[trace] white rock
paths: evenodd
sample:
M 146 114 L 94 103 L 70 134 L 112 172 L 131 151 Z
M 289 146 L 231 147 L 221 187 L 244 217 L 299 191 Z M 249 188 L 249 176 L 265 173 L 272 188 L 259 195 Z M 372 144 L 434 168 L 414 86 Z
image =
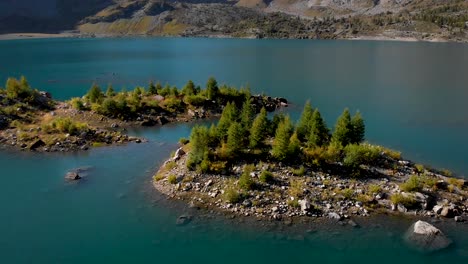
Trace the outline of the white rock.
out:
M 405 236 L 407 242 L 411 245 L 421 250 L 433 251 L 442 249 L 447 247 L 451 244 L 451 240 L 446 237 L 441 231 L 432 225 L 426 222 L 422 221 L 416 221 L 408 230 Z

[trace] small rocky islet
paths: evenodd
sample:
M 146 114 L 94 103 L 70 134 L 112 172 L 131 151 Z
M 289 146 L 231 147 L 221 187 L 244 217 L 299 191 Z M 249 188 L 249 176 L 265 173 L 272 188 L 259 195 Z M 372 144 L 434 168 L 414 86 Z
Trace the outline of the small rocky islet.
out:
M 399 152 L 364 142 L 365 128 L 364 120 L 358 111 L 353 117 L 346 108 L 332 131 L 327 127 L 318 110 L 307 103 L 297 126 L 284 114 L 278 113 L 270 120 L 263 109 L 258 115 L 248 108 L 251 102 L 247 101 L 240 109 L 233 104 L 226 106 L 217 125 L 194 127 L 189 139 L 180 139 L 181 147 L 160 167 L 153 180 L 154 187 L 171 199 L 183 200 L 195 207 L 221 211 L 232 217 L 253 217 L 265 221 L 290 221 L 294 219 L 331 219 L 341 224 L 357 226 L 356 219 L 373 215 L 402 215 L 424 219 L 448 219 L 460 223 L 468 221 L 468 181 L 454 177 L 450 171 L 433 169 L 404 159 Z M 408 241 L 430 250 L 447 247 L 450 243 L 441 237 L 443 232 L 437 233 L 425 223 L 417 225 L 414 232 L 408 232 Z M 420 230 L 429 230 L 422 235 Z
M 97 85 L 92 86 L 86 95 L 80 98 L 73 98 L 68 101 L 55 101 L 48 92 L 40 91 L 31 87 L 25 77 L 19 79 L 9 78 L 6 83 L 4 88 L 0 88 L 0 143 L 3 147 L 40 152 L 63 152 L 87 150 L 92 147 L 120 144 L 131 142 L 142 143 L 144 139 L 126 135 L 127 128 L 134 127 L 149 127 L 174 122 L 186 122 L 192 120 L 219 116 L 224 105 L 231 101 L 243 101 L 246 96 L 251 97 L 258 112 L 263 106 L 269 111 L 273 111 L 282 106 L 287 106 L 287 101 L 282 98 L 276 98 L 260 95 L 251 95 L 248 88 L 237 89 L 226 85 L 219 85 L 213 77 L 209 79 L 206 88 L 201 88 L 190 81 L 181 89 L 167 84 L 163 86 L 159 83 L 151 83 L 146 87 L 137 87 L 132 91 L 124 91 L 116 92 L 110 84 L 105 92 Z

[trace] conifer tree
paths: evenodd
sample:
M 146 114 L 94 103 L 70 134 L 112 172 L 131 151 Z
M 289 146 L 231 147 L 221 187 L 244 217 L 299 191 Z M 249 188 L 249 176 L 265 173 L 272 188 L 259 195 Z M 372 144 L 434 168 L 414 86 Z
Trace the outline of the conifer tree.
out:
M 182 90 L 182 93 L 185 95 L 195 95 L 196 93 L 195 85 L 194 85 L 193 81 L 189 80 Z
M 262 108 L 260 112 L 257 116 L 253 122 L 250 132 L 250 147 L 255 148 L 261 145 L 266 138 L 267 137 L 268 129 L 268 122 L 267 113 L 265 108 Z
M 216 128 L 215 124 L 211 124 L 211 125 L 209 129 L 209 146 L 215 148 L 213 147 L 217 147 L 219 144 L 219 142 L 217 132 L 217 126 Z
M 226 144 L 227 146 L 227 150 L 230 156 L 233 157 L 237 156 L 241 151 L 243 148 L 243 129 L 240 123 L 235 122 L 233 123 L 232 123 L 228 131 L 227 136 L 227 140 Z
M 156 85 L 156 88 L 157 94 L 161 94 L 161 92 L 163 89 L 163 88 L 160 82 L 159 81 Z
M 298 138 L 297 133 L 292 133 L 294 134 L 290 137 L 290 141 L 288 149 L 288 157 L 290 157 L 292 158 L 297 156 L 300 152 L 300 142 Z
M 116 95 L 115 90 L 114 90 L 112 85 L 110 84 L 109 84 L 106 92 L 106 96 L 108 97 L 112 97 Z
M 250 102 L 250 97 L 248 100 L 247 98 L 244 102 L 240 116 L 241 124 L 244 130 L 248 132 L 250 130 L 253 120 L 255 116 L 255 113 Z
M 275 136 L 276 131 L 280 123 L 283 122 L 286 117 L 284 114 L 285 113 L 278 113 L 273 116 L 273 120 L 270 122 L 269 135 L 274 136 Z
M 103 99 L 104 95 L 100 88 L 97 84 L 93 84 L 93 85 L 88 92 L 86 96 L 88 100 L 92 103 L 101 103 Z
M 158 92 L 157 88 L 154 83 L 155 82 L 151 81 L 148 88 L 148 94 L 151 95 L 156 95 Z
M 237 110 L 237 109 L 234 103 L 229 102 L 224 108 L 217 127 L 218 133 L 218 137 L 221 141 L 222 140 L 227 136 L 227 132 L 232 123 L 237 120 L 238 115 Z
M 207 92 L 207 96 L 209 100 L 214 100 L 217 98 L 219 91 L 218 85 L 216 79 L 215 79 L 212 77 L 210 77 L 208 81 L 206 86 Z
M 302 141 L 306 141 L 311 129 L 311 121 L 314 110 L 311 105 L 310 102 L 311 101 L 307 101 L 305 105 L 302 113 L 297 125 L 296 129 L 298 138 Z
M 316 109 L 313 113 L 310 122 L 310 131 L 308 136 L 307 137 L 307 145 L 310 147 L 320 147 L 327 144 L 329 139 L 329 132 L 327 127 L 318 109 Z
M 358 144 L 364 141 L 365 137 L 365 126 L 364 121 L 359 111 L 358 110 L 354 116 L 353 116 L 351 120 L 352 130 L 352 136 L 351 143 L 356 144 Z
M 348 107 L 346 108 L 342 114 L 338 119 L 336 123 L 334 132 L 332 136 L 332 141 L 333 141 L 342 145 L 343 147 L 347 145 L 351 142 L 352 136 L 352 132 L 353 128 L 351 122 L 351 118 Z
M 293 130 L 293 126 L 291 123 L 289 116 L 286 116 L 285 119 L 280 122 L 276 131 L 272 149 L 272 156 L 277 159 L 280 160 L 287 160 L 290 149 L 289 148 L 291 135 Z
M 190 137 L 190 141 L 192 149 L 189 155 L 189 159 L 187 163 L 187 168 L 194 169 L 196 165 L 200 163 L 203 160 L 205 152 L 209 151 L 208 150 L 209 138 L 209 132 L 207 127 L 203 126 L 195 126 L 192 130 Z

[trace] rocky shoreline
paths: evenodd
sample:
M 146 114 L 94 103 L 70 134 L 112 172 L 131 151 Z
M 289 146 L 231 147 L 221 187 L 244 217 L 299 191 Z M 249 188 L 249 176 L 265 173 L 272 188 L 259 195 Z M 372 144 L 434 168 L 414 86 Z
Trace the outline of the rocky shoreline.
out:
M 143 138 L 133 137 L 126 134 L 129 128 L 161 126 L 168 123 L 183 122 L 188 122 L 193 120 L 218 117 L 227 102 L 219 103 L 206 99 L 201 95 L 192 95 L 201 98 L 202 102 L 195 106 L 183 102 L 185 95 L 169 96 L 165 97 L 157 94 L 144 94 L 144 89 L 137 87 L 134 92 L 125 94 L 131 100 L 144 101 L 144 103 L 139 103 L 141 110 L 130 113 L 130 109 L 125 108 L 119 111 L 126 116 L 119 116 L 111 112 L 102 113 L 100 109 L 94 111 L 91 107 L 103 107 L 86 102 L 86 96 L 63 102 L 53 100 L 49 93 L 31 89 L 25 79 L 19 80 L 12 80 L 17 83 L 17 90 L 24 89 L 30 96 L 26 98 L 8 98 L 8 91 L 0 89 L 0 106 L 4 108 L 0 112 L 0 147 L 23 151 L 46 152 L 62 152 L 85 151 L 93 147 L 120 145 L 132 142 L 137 143 L 146 142 Z M 289 105 L 285 98 L 274 98 L 262 95 L 249 95 L 255 112 L 263 108 L 270 112 Z M 178 103 L 176 110 L 162 108 L 158 104 L 165 104 L 167 100 Z M 230 93 L 234 92 L 245 96 L 232 88 L 228 88 Z M 113 98 L 125 95 L 120 93 L 114 93 Z M 155 104 L 157 109 L 143 106 Z M 104 93 L 99 91 L 100 96 L 105 97 Z M 35 98 L 30 103 L 28 98 Z M 78 109 L 75 102 L 79 102 Z M 10 84 L 13 88 L 16 84 Z M 112 102 L 117 105 L 116 101 Z M 109 100 L 113 100 L 110 96 Z M 116 106 L 112 106 L 114 110 Z
M 417 192 L 405 192 L 400 187 L 411 175 L 419 173 L 416 164 L 403 160 L 396 161 L 399 166 L 393 170 L 382 170 L 377 167 L 371 168 L 380 174 L 376 177 L 361 179 L 354 179 L 340 175 L 335 175 L 306 168 L 302 176 L 294 175 L 295 168 L 281 164 L 265 163 L 257 164 L 250 175 L 258 186 L 253 190 L 246 192 L 237 202 L 231 202 L 225 197 L 231 184 L 237 185 L 239 176 L 243 169 L 243 164 L 234 165 L 231 170 L 221 174 L 207 174 L 188 170 L 186 166 L 188 149 L 184 146 L 178 150 L 174 156 L 163 164 L 154 178 L 153 184 L 155 188 L 169 198 L 182 200 L 194 206 L 215 210 L 219 210 L 234 217 L 239 216 L 252 217 L 262 220 L 290 221 L 296 218 L 300 219 L 305 218 L 315 219 L 326 218 L 353 226 L 358 226 L 352 219 L 366 217 L 373 215 L 403 215 L 413 217 L 423 217 L 431 219 L 450 219 L 460 223 L 468 220 L 468 181 L 444 176 L 436 172 L 424 169 L 423 173 L 437 179 L 438 190 L 430 190 L 425 188 Z M 260 183 L 259 178 L 262 171 L 267 169 L 274 174 L 274 180 L 269 183 Z M 406 206 L 403 201 L 397 203 L 391 200 L 394 196 L 412 197 L 414 203 Z M 291 184 L 296 181 L 300 181 L 304 184 L 299 188 Z M 290 192 L 300 192 L 301 199 L 295 198 Z

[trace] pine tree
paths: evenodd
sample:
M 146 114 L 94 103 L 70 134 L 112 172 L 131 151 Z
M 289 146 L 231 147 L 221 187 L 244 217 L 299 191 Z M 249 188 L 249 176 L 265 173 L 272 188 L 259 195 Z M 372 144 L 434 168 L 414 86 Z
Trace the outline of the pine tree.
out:
M 204 159 L 204 154 L 208 151 L 209 137 L 209 132 L 207 127 L 201 126 L 196 126 L 192 129 L 190 139 L 191 147 L 191 151 L 189 155 L 189 159 L 187 163 L 187 168 L 194 169 L 196 165 L 200 163 Z
M 209 146 L 214 148 L 218 146 L 219 144 L 219 142 L 217 134 L 217 128 L 215 124 L 211 124 L 210 128 L 209 129 Z
M 302 141 L 306 141 L 311 129 L 311 121 L 314 110 L 311 105 L 310 102 L 311 101 L 307 101 L 305 105 L 302 113 L 297 125 L 296 129 L 298 138 Z
M 268 131 L 268 122 L 267 113 L 265 108 L 262 108 L 260 112 L 257 116 L 253 122 L 250 132 L 250 147 L 255 148 L 262 145 L 263 141 L 266 139 Z
M 155 82 L 151 81 L 148 88 L 148 94 L 151 95 L 156 95 L 158 92 L 157 88 L 154 83 Z
M 285 119 L 280 122 L 276 131 L 274 141 L 273 143 L 272 154 L 273 157 L 279 160 L 285 160 L 288 158 L 290 141 L 291 135 L 293 130 L 293 126 L 291 123 L 289 116 L 286 116 Z
M 253 120 L 255 116 L 255 113 L 250 102 L 250 98 L 244 101 L 244 102 L 240 116 L 241 124 L 244 130 L 245 131 L 249 131 L 252 125 Z
M 269 131 L 269 135 L 274 136 L 275 136 L 276 131 L 280 123 L 283 122 L 286 117 L 284 113 L 278 113 L 273 116 L 273 120 L 270 123 Z
M 92 103 L 101 103 L 103 99 L 104 95 L 100 88 L 97 84 L 93 84 L 93 85 L 88 92 L 86 96 L 88 100 Z
M 358 144 L 364 141 L 365 137 L 365 126 L 364 121 L 359 111 L 358 110 L 354 116 L 353 116 L 351 120 L 352 130 L 352 136 L 351 143 L 356 144 Z
M 288 157 L 297 157 L 297 156 L 300 152 L 300 142 L 298 138 L 297 133 L 295 133 L 290 137 L 290 141 L 288 149 Z
M 212 77 L 208 80 L 206 87 L 207 91 L 207 96 L 209 100 L 214 100 L 217 98 L 219 91 L 218 85 L 216 80 Z
M 182 90 L 182 93 L 185 95 L 195 95 L 196 93 L 195 85 L 194 85 L 193 81 L 189 80 Z
M 327 144 L 329 139 L 329 131 L 318 109 L 316 109 L 313 113 L 310 122 L 311 126 L 309 135 L 307 137 L 307 145 L 310 147 L 320 147 Z
M 243 129 L 240 123 L 235 122 L 233 123 L 232 123 L 228 131 L 227 136 L 227 142 L 226 142 L 229 155 L 232 157 L 238 156 L 243 148 L 243 137 L 244 137 L 243 133 Z
M 336 143 L 340 143 L 343 147 L 347 145 L 351 142 L 352 136 L 352 130 L 353 128 L 351 122 L 351 117 L 348 108 L 346 108 L 342 114 L 338 119 L 336 123 L 334 132 L 332 137 L 332 141 Z
M 112 85 L 110 84 L 109 84 L 106 92 L 106 96 L 108 97 L 112 97 L 116 95 L 115 90 L 114 90 Z
M 236 121 L 238 116 L 237 109 L 234 103 L 228 103 L 224 108 L 217 126 L 218 133 L 218 137 L 221 141 L 222 140 L 227 136 L 227 132 L 232 123 Z
M 159 81 L 156 85 L 156 88 L 157 94 L 161 94 L 161 92 L 163 89 L 163 88 L 160 82 Z

